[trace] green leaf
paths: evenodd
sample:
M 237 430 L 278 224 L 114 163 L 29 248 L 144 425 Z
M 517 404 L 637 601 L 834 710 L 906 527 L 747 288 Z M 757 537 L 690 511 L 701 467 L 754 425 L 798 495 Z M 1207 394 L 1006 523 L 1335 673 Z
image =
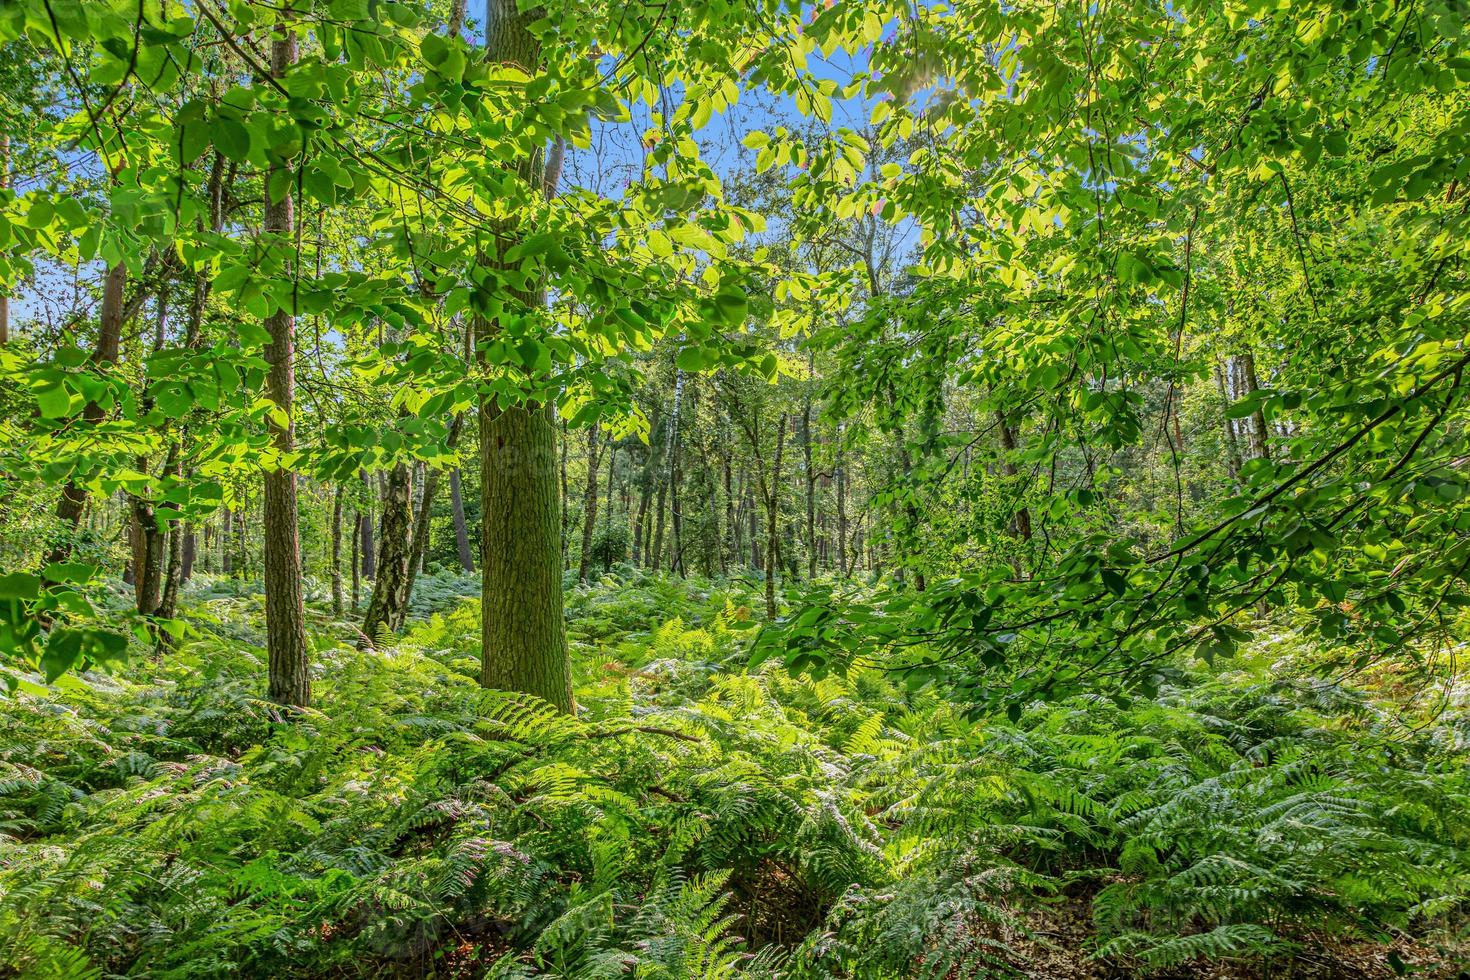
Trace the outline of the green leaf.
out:
M 65 417 L 69 412 L 71 401 L 71 395 L 68 389 L 62 384 L 58 384 L 36 391 L 36 397 L 42 417 L 50 419 Z

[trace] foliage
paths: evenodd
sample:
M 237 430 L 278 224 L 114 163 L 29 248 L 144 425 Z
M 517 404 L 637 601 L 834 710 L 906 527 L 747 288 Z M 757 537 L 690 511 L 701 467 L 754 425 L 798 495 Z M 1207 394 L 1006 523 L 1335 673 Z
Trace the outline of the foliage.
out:
M 1096 697 L 1029 707 L 1017 721 L 966 718 L 931 684 L 916 689 L 870 669 L 813 681 L 772 665 L 746 672 L 739 649 L 754 589 L 649 578 L 579 589 L 571 599 L 581 717 L 559 716 L 525 698 L 475 688 L 477 604 L 467 601 L 412 627 L 399 647 L 365 655 L 317 637 L 322 708 L 289 725 L 261 698 L 263 652 L 238 627 L 259 619 L 250 597 L 209 599 L 199 635 L 145 673 L 71 681 L 48 696 L 17 695 L 1 714 L 0 931 L 9 968 L 46 976 L 326 975 L 797 977 L 1005 976 L 1025 967 L 1033 913 L 1058 900 L 1089 902 L 1096 929 L 1095 955 L 1138 966 L 1283 953 L 1332 935 L 1373 939 L 1463 926 L 1470 889 L 1470 705 L 1465 696 L 1419 733 L 1404 728 L 1395 708 L 1351 688 L 1291 677 L 1289 650 L 1123 707 Z M 664 605 L 680 612 L 664 622 L 649 612 Z

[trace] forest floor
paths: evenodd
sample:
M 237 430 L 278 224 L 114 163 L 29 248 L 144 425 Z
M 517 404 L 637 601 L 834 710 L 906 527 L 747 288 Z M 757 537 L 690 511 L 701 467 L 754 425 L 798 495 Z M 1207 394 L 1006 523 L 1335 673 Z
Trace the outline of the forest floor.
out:
M 767 977 L 1306 978 L 1470 977 L 1470 685 L 1450 683 L 1435 713 L 1420 717 L 1388 677 L 1349 687 L 1306 672 L 1310 652 L 1287 635 L 1150 702 L 1082 698 L 1029 708 L 1018 721 L 970 717 L 932 684 L 912 689 L 873 669 L 815 680 L 745 663 L 758 585 L 669 580 L 632 574 L 569 593 L 569 621 L 580 713 L 575 720 L 476 686 L 478 613 L 470 579 L 431 575 L 415 594 L 417 615 L 397 647 L 364 654 L 350 648 L 351 626 L 314 609 L 315 708 L 289 723 L 263 699 L 262 597 L 232 582 L 200 580 L 187 597 L 192 636 L 164 658 L 139 660 L 120 675 L 68 678 L 53 691 L 25 688 L 0 706 L 0 976 L 51 977 Z

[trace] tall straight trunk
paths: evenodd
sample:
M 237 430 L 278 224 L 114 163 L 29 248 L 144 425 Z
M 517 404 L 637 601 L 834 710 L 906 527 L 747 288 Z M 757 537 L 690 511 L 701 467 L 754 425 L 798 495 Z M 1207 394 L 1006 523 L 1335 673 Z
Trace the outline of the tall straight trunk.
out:
M 352 578 L 351 583 L 351 604 L 350 609 L 354 614 L 360 606 L 361 569 L 359 556 L 361 536 L 356 529 L 360 525 L 361 517 L 355 509 L 354 514 L 354 532 L 350 535 L 351 543 L 351 550 L 350 561 Z
M 193 522 L 185 522 L 183 526 L 182 564 L 180 578 L 181 584 L 188 582 L 192 576 L 195 564 L 197 560 L 199 544 L 196 528 Z
M 419 573 L 424 570 L 429 543 L 432 509 L 441 476 L 441 470 L 423 466 L 418 508 L 416 513 L 412 535 L 407 590 L 407 597 L 411 600 L 415 581 Z M 456 447 L 462 430 L 464 418 L 463 414 L 457 414 L 453 419 L 448 431 L 446 446 L 451 450 Z
M 228 577 L 234 577 L 237 571 L 232 552 L 234 536 L 233 531 L 233 511 L 226 507 L 221 513 L 220 548 L 220 563 L 221 573 Z
M 845 578 L 848 574 L 847 559 L 847 542 L 848 524 L 847 501 L 847 486 L 848 478 L 842 433 L 839 429 L 837 438 L 835 467 L 836 522 L 836 565 L 839 577 Z
M 1238 477 L 1241 464 L 1241 456 L 1239 442 L 1233 420 L 1226 415 L 1230 402 L 1221 365 L 1217 360 L 1213 367 L 1213 374 L 1221 405 L 1223 432 L 1227 452 L 1226 461 L 1228 474 L 1233 481 Z
M 747 492 L 746 501 L 746 506 L 748 517 L 748 536 L 750 547 L 750 567 L 756 571 L 762 571 L 764 567 L 763 554 L 759 531 L 759 520 L 753 495 Z
M 650 429 L 652 437 L 644 449 L 644 458 L 642 472 L 639 482 L 639 503 L 632 529 L 632 562 L 635 567 L 646 563 L 648 550 L 647 543 L 649 532 L 649 509 L 657 477 L 657 440 L 661 422 L 659 407 L 655 402 L 650 414 Z
M 670 572 L 675 571 L 675 565 L 680 561 L 682 546 L 682 516 L 677 478 L 679 458 L 681 400 L 684 382 L 683 371 L 676 366 L 672 410 L 668 439 L 667 481 L 670 497 L 670 521 L 672 534 Z M 654 567 L 662 560 L 662 550 L 655 548 Z
M 562 563 L 565 570 L 571 567 L 568 553 L 570 537 L 570 503 L 567 468 L 569 440 L 566 420 L 562 420 L 559 425 L 561 437 L 559 441 L 559 491 L 561 522 L 561 535 Z
M 610 442 L 608 450 L 609 454 L 609 460 L 606 472 L 605 490 L 605 500 L 600 517 L 604 528 L 610 527 L 615 517 L 615 503 L 614 496 L 616 485 L 616 466 L 618 455 L 618 445 L 614 442 Z
M 816 578 L 818 557 L 816 542 L 815 493 L 817 479 L 813 464 L 813 444 L 811 426 L 812 404 L 810 393 L 804 398 L 802 422 L 803 459 L 805 476 L 806 535 L 808 580 Z
M 787 426 L 787 417 L 783 412 L 778 425 L 774 457 L 769 481 L 762 480 L 766 497 L 767 527 L 765 582 L 765 601 L 768 620 L 775 620 L 777 613 L 775 594 L 775 584 L 779 561 L 779 538 L 778 531 L 781 473 L 785 434 Z
M 728 439 L 722 436 L 721 443 L 722 447 L 721 458 L 723 491 L 724 495 L 724 532 L 721 536 L 721 562 L 722 572 L 728 572 L 728 563 L 739 559 L 739 527 L 733 487 L 733 468 Z
M 264 474 L 264 579 L 269 680 L 268 697 L 282 705 L 305 706 L 310 704 L 309 656 L 305 638 L 296 472 L 277 464 Z M 265 359 L 270 366 L 267 384 L 268 396 L 284 416 L 284 424 L 268 419 L 272 442 L 281 459 L 294 453 L 294 315 L 281 308 L 267 318 L 265 326 L 271 337 L 265 347 Z M 277 249 L 287 249 L 295 227 L 292 198 L 288 191 L 279 202 L 266 199 L 264 229 Z M 297 41 L 288 19 L 276 29 L 271 44 L 271 67 L 274 77 L 282 77 L 297 58 Z M 272 176 L 282 167 L 273 164 L 269 169 Z
M 344 600 L 341 561 L 343 496 L 343 487 L 339 484 L 334 487 L 331 523 L 331 550 L 330 555 L 331 597 L 333 617 L 342 617 Z
M 1262 408 L 1258 407 L 1249 417 L 1250 423 L 1248 431 L 1251 458 L 1270 459 L 1270 453 L 1267 426 Z M 1241 393 L 1243 397 L 1253 395 L 1259 389 L 1253 353 L 1248 350 L 1237 357 Z
M 358 526 L 361 578 L 372 579 L 376 576 L 376 562 L 374 550 L 374 537 L 371 502 L 374 496 L 372 485 L 367 473 L 363 471 L 360 476 L 364 489 L 365 508 L 359 512 Z
M 667 491 L 667 483 L 661 471 L 658 480 L 658 485 L 655 503 L 655 511 L 653 535 L 645 554 L 645 567 L 658 572 L 661 568 L 665 527 Z
M 451 505 L 458 557 L 463 571 L 467 573 L 474 571 L 473 559 L 469 540 L 461 490 L 461 481 L 459 468 L 450 470 Z
M 537 695 L 564 712 L 573 712 L 571 673 L 563 616 L 561 520 L 557 473 L 557 433 L 552 402 L 501 407 L 494 397 L 481 397 L 479 406 L 482 533 L 482 686 Z M 517 0 L 486 0 L 486 61 L 493 66 L 512 65 L 535 76 L 542 60 L 538 42 L 528 27 L 544 15 L 539 8 L 518 9 Z M 545 193 L 547 180 L 538 151 L 519 160 L 515 168 L 524 185 Z M 504 287 L 500 298 L 507 309 L 544 307 L 544 286 L 526 290 Z M 520 267 L 505 258 L 520 230 L 512 226 L 500 228 L 488 263 L 497 271 Z M 480 340 L 496 335 L 497 322 L 477 317 L 476 328 Z
M 97 369 L 114 363 L 118 358 L 123 321 L 127 270 L 121 261 L 107 270 L 100 309 L 98 342 L 90 357 L 90 364 Z M 86 493 L 74 478 L 64 485 L 55 513 L 62 531 L 47 554 L 46 563 L 61 563 L 69 560 L 86 502 Z M 105 414 L 100 404 L 90 400 L 83 409 L 83 421 L 91 427 L 103 421 Z
M 598 509 L 598 482 L 600 427 L 594 424 L 588 428 L 586 440 L 587 462 L 587 477 L 583 499 L 583 522 L 578 573 L 579 581 L 585 583 L 590 570 L 592 546 Z
M 395 634 L 402 626 L 406 618 L 409 597 L 413 522 L 411 468 L 400 462 L 389 473 L 382 505 L 377 575 L 362 626 L 363 645 L 373 644 L 384 634 Z

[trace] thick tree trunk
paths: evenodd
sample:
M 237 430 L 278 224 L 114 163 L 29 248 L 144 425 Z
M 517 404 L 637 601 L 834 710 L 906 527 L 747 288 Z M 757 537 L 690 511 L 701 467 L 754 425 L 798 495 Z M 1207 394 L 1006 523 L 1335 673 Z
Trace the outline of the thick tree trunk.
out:
M 585 583 L 589 573 L 591 562 L 591 554 L 598 509 L 598 489 L 599 447 L 600 427 L 595 424 L 588 428 L 586 440 L 587 462 L 587 477 L 583 499 L 583 522 L 578 573 L 579 581 Z
M 1014 462 L 1013 455 L 1017 449 L 1016 434 L 1007 421 L 1004 412 L 997 410 L 995 416 L 1004 453 L 1002 460 L 1003 470 L 1007 476 L 1014 479 L 1018 476 L 1018 470 Z M 1013 519 L 1013 529 L 1017 537 L 1028 542 L 1032 539 L 1032 528 L 1029 510 L 1025 505 L 1017 509 Z M 1020 488 L 1016 487 L 1016 492 L 1020 493 Z
M 450 471 L 451 505 L 458 557 L 463 571 L 469 573 L 474 571 L 473 559 L 469 540 L 461 490 L 460 470 L 456 468 Z
M 280 463 L 264 473 L 264 579 L 270 699 L 283 705 L 306 706 L 310 703 L 309 657 L 305 639 L 296 473 Z M 265 358 L 270 367 L 266 389 L 272 402 L 285 416 L 285 425 L 268 419 L 274 449 L 283 459 L 294 452 L 294 315 L 279 309 L 265 320 L 270 339 L 265 348 Z M 292 197 L 287 193 L 279 202 L 266 201 L 264 227 L 277 249 L 286 250 L 295 225 Z M 288 22 L 278 28 L 271 42 L 271 74 L 281 78 L 296 59 L 297 42 Z M 272 175 L 281 168 L 274 164 L 270 169 Z
M 500 407 L 493 397 L 482 397 L 479 403 L 482 542 L 482 683 L 484 687 L 525 692 L 538 696 L 562 711 L 573 712 L 571 673 L 563 617 L 561 519 L 557 475 L 557 432 L 551 403 Z M 511 64 L 534 75 L 541 61 L 539 44 L 528 27 L 544 13 L 535 7 L 520 11 L 516 0 L 486 0 L 486 60 L 492 65 Z M 516 171 L 525 185 L 545 193 L 547 178 L 537 151 L 517 162 Z M 545 304 L 544 290 L 506 290 L 501 298 L 505 307 L 539 308 Z M 499 270 L 511 267 L 504 255 L 514 242 L 518 229 L 510 227 L 497 239 L 492 265 Z M 478 338 L 485 339 L 499 331 L 496 322 L 481 319 L 476 322 Z
M 411 470 L 407 464 L 399 463 L 390 471 L 382 504 L 377 575 L 362 626 L 362 646 L 370 646 L 384 636 L 395 634 L 401 629 L 406 618 L 411 582 L 412 539 L 413 521 Z
M 334 489 L 331 523 L 330 564 L 332 613 L 334 617 L 339 618 L 343 615 L 344 598 L 341 562 L 343 496 L 343 489 L 339 483 Z
M 556 433 L 550 405 L 501 411 L 488 399 L 481 405 L 482 533 L 482 683 L 484 687 L 533 693 L 565 712 L 573 709 L 569 664 L 563 620 L 563 602 L 559 538 L 560 520 L 556 482 Z

